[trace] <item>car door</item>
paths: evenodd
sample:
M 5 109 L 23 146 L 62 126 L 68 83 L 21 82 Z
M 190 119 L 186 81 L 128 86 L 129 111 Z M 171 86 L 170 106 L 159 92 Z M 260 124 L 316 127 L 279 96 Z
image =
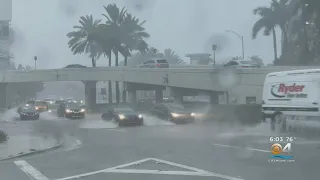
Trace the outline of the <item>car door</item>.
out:
M 143 64 L 139 66 L 142 68 L 146 68 L 149 67 L 148 62 L 149 61 L 146 61 L 142 63 Z

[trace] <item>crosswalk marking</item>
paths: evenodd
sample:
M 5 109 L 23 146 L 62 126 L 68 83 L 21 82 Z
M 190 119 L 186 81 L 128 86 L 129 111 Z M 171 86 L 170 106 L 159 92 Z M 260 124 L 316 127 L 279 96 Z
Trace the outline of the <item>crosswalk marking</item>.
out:
M 24 160 L 20 160 L 18 161 L 14 161 L 15 164 L 31 179 L 36 180 L 50 180 L 46 177 L 40 172 L 25 161 Z

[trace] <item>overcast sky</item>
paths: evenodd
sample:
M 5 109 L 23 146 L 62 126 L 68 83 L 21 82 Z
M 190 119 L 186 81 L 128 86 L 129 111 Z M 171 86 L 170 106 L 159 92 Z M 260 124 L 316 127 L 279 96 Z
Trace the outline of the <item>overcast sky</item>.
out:
M 16 63 L 28 64 L 34 65 L 33 56 L 38 55 L 38 67 L 45 68 L 56 68 L 75 63 L 87 65 L 91 66 L 91 61 L 86 55 L 74 56 L 68 48 L 66 34 L 72 30 L 72 26 L 77 24 L 80 16 L 93 14 L 96 19 L 104 18 L 100 15 L 104 12 L 103 5 L 107 5 L 114 2 L 121 6 L 126 6 L 131 13 L 143 20 L 147 20 L 145 27 L 151 36 L 147 41 L 152 46 L 156 47 L 161 51 L 166 48 L 171 48 L 184 59 L 188 60 L 184 55 L 190 53 L 200 53 L 204 52 L 211 53 L 211 44 L 216 43 L 222 47 L 217 54 L 217 62 L 222 61 L 233 56 L 241 56 L 241 41 L 233 34 L 224 32 L 227 30 L 232 30 L 244 36 L 245 52 L 245 56 L 249 56 L 255 54 L 263 58 L 266 63 L 271 63 L 273 59 L 272 38 L 268 37 L 258 36 L 257 40 L 252 40 L 251 33 L 252 26 L 258 18 L 253 15 L 252 10 L 258 6 L 265 6 L 269 4 L 269 0 L 154 0 L 42 0 L 13 0 L 13 13 L 12 26 L 16 31 L 16 40 L 12 50 L 15 54 L 15 59 Z M 97 63 L 99 65 L 107 65 L 107 58 L 100 58 Z

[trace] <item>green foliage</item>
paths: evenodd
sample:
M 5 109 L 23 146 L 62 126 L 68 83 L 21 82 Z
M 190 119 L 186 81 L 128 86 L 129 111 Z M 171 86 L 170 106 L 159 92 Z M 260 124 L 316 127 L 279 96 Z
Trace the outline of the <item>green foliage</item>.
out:
M 231 59 L 233 60 L 242 60 L 242 57 L 238 56 L 236 56 Z
M 263 66 L 264 64 L 262 59 L 257 55 L 253 55 L 248 58 L 255 63 L 260 65 Z

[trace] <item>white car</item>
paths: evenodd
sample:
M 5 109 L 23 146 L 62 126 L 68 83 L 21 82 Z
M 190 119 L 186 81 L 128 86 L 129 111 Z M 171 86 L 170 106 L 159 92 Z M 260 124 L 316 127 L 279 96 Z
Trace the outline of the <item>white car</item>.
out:
M 255 62 L 248 60 L 232 60 L 228 62 L 229 63 L 224 64 L 224 67 L 238 68 L 260 68 L 260 65 L 255 63 Z

